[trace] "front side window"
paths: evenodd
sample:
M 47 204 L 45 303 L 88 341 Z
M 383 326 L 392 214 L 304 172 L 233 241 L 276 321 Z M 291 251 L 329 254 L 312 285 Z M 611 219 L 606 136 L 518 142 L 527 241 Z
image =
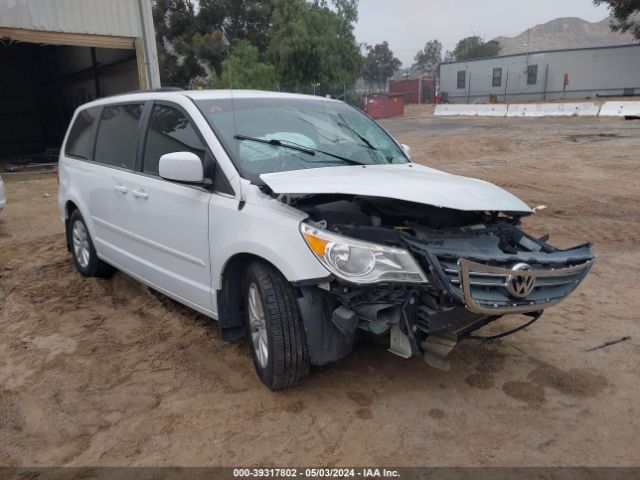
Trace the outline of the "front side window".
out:
M 135 167 L 137 147 L 137 136 L 140 120 L 143 110 L 143 103 L 123 104 L 104 107 L 101 118 L 96 141 L 95 162 L 133 170 Z
M 457 88 L 459 89 L 463 89 L 465 88 L 466 80 L 466 71 L 458 71 L 457 74 Z
M 65 148 L 65 155 L 88 160 L 92 159 L 92 151 L 93 147 L 92 142 L 94 132 L 98 122 L 98 117 L 101 111 L 102 106 L 96 106 L 85 109 L 79 112 L 69 133 Z
M 527 71 L 527 84 L 530 85 L 535 85 L 537 82 L 538 65 L 529 65 Z
M 184 114 L 173 107 L 157 104 L 153 109 L 146 138 L 143 168 L 144 173 L 159 175 L 159 160 L 162 155 L 169 153 L 187 151 L 192 152 L 204 160 L 206 149 L 195 128 Z
M 492 86 L 495 87 L 499 87 L 501 86 L 502 72 L 502 68 L 494 68 L 493 71 L 493 77 Z
M 375 122 L 361 112 L 343 103 L 330 100 L 283 97 L 273 98 L 248 98 L 200 100 L 195 102 L 231 156 L 237 168 L 244 177 L 261 184 L 259 174 L 311 168 L 359 165 L 406 163 L 408 159 L 393 139 Z

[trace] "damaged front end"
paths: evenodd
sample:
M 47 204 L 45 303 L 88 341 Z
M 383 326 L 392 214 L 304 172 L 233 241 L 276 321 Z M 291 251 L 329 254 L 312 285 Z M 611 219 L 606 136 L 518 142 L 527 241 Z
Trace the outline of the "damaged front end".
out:
M 316 256 L 333 274 L 329 281 L 300 286 L 299 306 L 304 320 L 312 363 L 324 364 L 347 356 L 358 336 L 367 335 L 387 344 L 392 352 L 404 357 L 423 356 L 428 363 L 439 368 L 448 368 L 447 356 L 460 340 L 474 337 L 473 332 L 505 315 L 522 314 L 530 317 L 523 326 L 533 323 L 545 309 L 562 301 L 579 285 L 593 264 L 594 256 L 589 244 L 562 250 L 549 245 L 546 238 L 535 238 L 522 231 L 518 224 L 523 213 L 462 211 L 385 198 L 322 194 L 278 197 L 283 201 L 307 213 L 309 218 L 300 226 L 303 237 Z M 514 333 L 518 328 L 498 336 Z

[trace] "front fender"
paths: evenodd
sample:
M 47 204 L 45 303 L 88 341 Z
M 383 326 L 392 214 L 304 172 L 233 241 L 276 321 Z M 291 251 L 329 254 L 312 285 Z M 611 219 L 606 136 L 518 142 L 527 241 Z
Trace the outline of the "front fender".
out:
M 330 274 L 315 257 L 305 243 L 299 230 L 299 223 L 306 218 L 305 214 L 259 193 L 263 198 L 252 195 L 243 206 L 234 198 L 213 195 L 210 224 L 210 238 L 212 257 L 212 278 L 214 290 L 220 288 L 223 272 L 228 261 L 238 254 L 249 254 L 262 258 L 274 266 L 291 282 L 302 282 L 306 280 L 327 278 Z

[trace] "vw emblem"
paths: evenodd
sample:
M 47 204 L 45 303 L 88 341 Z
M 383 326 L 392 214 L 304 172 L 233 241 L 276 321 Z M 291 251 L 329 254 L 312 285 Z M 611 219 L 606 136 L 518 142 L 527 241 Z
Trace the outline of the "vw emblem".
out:
M 517 272 L 524 271 L 530 271 L 531 267 L 525 263 L 517 263 L 512 268 L 513 273 L 508 276 L 506 286 L 507 290 L 513 297 L 522 299 L 527 297 L 533 290 L 535 286 L 535 277 L 526 275 L 518 275 Z

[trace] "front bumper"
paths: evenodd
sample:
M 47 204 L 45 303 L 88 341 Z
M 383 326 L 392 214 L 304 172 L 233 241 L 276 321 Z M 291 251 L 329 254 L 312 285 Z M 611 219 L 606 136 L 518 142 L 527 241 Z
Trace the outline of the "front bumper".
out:
M 323 363 L 337 359 L 349 352 L 356 336 L 364 331 L 380 339 L 387 338 L 391 351 L 405 357 L 423 355 L 435 363 L 442 361 L 444 356 L 459 340 L 476 336 L 472 333 L 505 315 L 522 314 L 538 319 L 545 308 L 558 304 L 580 284 L 592 266 L 595 258 L 589 243 L 567 249 L 558 249 L 546 244 L 546 240 L 531 237 L 512 225 L 501 223 L 489 227 L 442 233 L 412 229 L 410 233 L 393 232 L 389 241 L 400 241 L 410 251 L 426 275 L 428 282 L 417 284 L 378 284 L 362 286 L 345 284 L 337 280 L 303 288 L 299 303 L 309 342 L 312 362 Z M 379 242 L 381 232 L 377 230 L 368 233 Z M 516 328 L 500 335 L 515 333 Z
M 427 246 L 411 240 L 408 245 L 422 266 L 433 285 L 441 290 L 454 303 L 465 306 L 469 311 L 481 315 L 503 315 L 536 312 L 559 303 L 579 285 L 591 268 L 595 260 L 591 247 L 587 244 L 560 251 L 549 246 L 547 251 L 505 253 L 497 248 L 497 244 L 477 247 L 469 242 L 451 246 L 444 244 Z

